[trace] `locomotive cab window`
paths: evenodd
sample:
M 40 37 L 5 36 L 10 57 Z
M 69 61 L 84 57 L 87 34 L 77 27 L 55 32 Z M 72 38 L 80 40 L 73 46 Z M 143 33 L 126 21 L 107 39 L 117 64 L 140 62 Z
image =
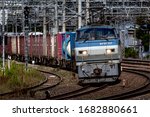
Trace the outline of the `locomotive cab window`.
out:
M 113 39 L 116 38 L 115 30 L 114 29 L 110 29 L 106 28 L 108 29 L 104 28 L 89 28 L 91 29 L 87 28 L 89 29 L 78 30 L 77 33 L 77 37 L 76 41 L 80 41 L 95 40 L 109 39 Z
M 96 36 L 97 41 L 98 40 L 105 39 L 112 39 L 116 38 L 115 32 L 114 29 L 97 29 L 95 30 Z

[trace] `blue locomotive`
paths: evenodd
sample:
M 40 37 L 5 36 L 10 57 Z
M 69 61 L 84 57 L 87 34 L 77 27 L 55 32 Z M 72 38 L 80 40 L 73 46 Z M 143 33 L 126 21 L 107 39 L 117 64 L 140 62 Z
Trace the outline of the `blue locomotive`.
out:
M 110 26 L 86 26 L 88 27 L 83 27 L 77 30 L 76 34 L 75 47 L 75 53 L 76 65 L 78 69 L 78 74 L 79 80 L 83 83 L 92 83 L 109 82 L 113 82 L 117 80 L 120 75 L 121 69 L 120 63 L 121 61 L 120 42 L 119 38 L 117 36 L 116 29 Z

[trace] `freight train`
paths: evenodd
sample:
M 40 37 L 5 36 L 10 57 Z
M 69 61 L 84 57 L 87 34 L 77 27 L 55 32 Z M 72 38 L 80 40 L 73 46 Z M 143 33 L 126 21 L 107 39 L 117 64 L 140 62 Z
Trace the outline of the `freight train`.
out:
M 73 68 L 74 60 L 74 56 L 72 56 L 73 50 L 74 49 L 69 47 L 74 47 L 75 35 L 77 33 L 73 32 L 59 33 L 54 37 L 52 38 L 55 38 L 54 47 L 54 54 L 52 57 L 52 44 L 51 40 L 52 36 L 49 34 L 46 35 L 46 39 L 44 41 L 43 33 L 39 32 L 31 32 L 33 33 L 29 33 L 28 38 L 28 45 L 27 43 L 28 49 L 28 62 L 31 63 L 34 61 L 35 64 L 51 66 L 55 67 L 58 66 L 62 68 L 66 68 L 71 69 Z M 23 62 L 25 61 L 25 38 L 23 33 L 21 33 L 18 35 L 11 33 L 6 33 L 5 36 L 5 53 L 7 58 L 7 55 L 10 55 L 12 59 Z M 2 54 L 2 42 L 0 45 L 0 54 Z M 43 46 L 44 44 L 45 42 L 47 46 Z
M 28 40 L 28 63 L 32 63 L 33 60 L 35 64 L 45 65 L 55 67 L 59 67 L 71 70 L 77 71 L 78 73 L 78 77 L 80 82 L 85 83 L 90 83 L 109 82 L 113 82 L 117 80 L 120 74 L 120 64 L 121 58 L 120 45 L 120 41 L 118 37 L 114 28 L 109 26 L 89 26 L 78 29 L 76 32 L 66 32 L 64 33 L 60 32 L 54 37 L 54 46 L 51 41 L 52 41 L 52 36 L 49 34 L 46 35 L 46 39 L 44 41 L 43 34 L 39 32 L 33 33 L 29 33 Z M 11 55 L 12 59 L 14 59 L 20 61 L 25 61 L 25 39 L 24 34 L 16 35 L 11 35 L 7 33 L 5 36 L 6 45 L 5 46 L 5 51 L 6 55 Z M 53 48 L 54 52 L 52 52 L 52 46 L 54 47 Z M 2 43 L 0 47 L 2 51 Z M 1 51 L 0 51 L 1 54 L 3 52 Z M 51 54 L 54 53 L 54 55 Z

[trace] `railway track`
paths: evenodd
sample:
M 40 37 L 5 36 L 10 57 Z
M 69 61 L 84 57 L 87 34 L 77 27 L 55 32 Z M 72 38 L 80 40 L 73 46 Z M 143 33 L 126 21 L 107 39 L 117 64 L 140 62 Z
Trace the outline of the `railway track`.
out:
M 134 60 L 130 59 L 132 60 L 124 60 L 122 63 L 122 65 L 123 71 L 135 73 L 140 75 L 144 76 L 147 80 L 143 86 L 136 88 L 138 89 L 134 89 L 131 91 L 125 92 L 118 94 L 106 97 L 100 98 L 97 99 L 100 100 L 110 100 L 114 99 L 112 100 L 124 99 L 128 99 L 138 96 L 149 93 L 150 91 L 150 65 L 149 61 Z
M 129 70 L 124 70 L 126 71 L 142 75 L 143 76 L 146 78 L 147 78 L 147 83 L 146 81 L 144 85 L 143 83 L 143 86 L 137 88 L 132 90 L 133 91 L 129 91 L 114 95 L 102 98 L 98 98 L 98 100 L 116 100 L 125 99 L 129 99 L 133 97 L 141 95 L 150 91 L 149 87 L 150 89 L 150 74 L 148 73 L 143 72 L 139 73 L 138 69 L 137 71 L 133 70 L 135 71 L 131 70 L 133 71 Z
M 77 90 L 76 90 L 66 93 L 59 95 L 54 96 L 47 99 L 63 100 L 74 98 L 85 95 L 87 95 L 94 92 L 101 90 L 107 87 L 109 85 L 107 84 L 102 84 L 101 86 L 97 87 L 91 87 L 91 85 L 88 85 L 84 87 Z
M 147 65 L 145 66 L 150 67 L 150 60 L 146 60 L 134 59 L 123 59 L 122 61 L 122 65 L 125 65 L 123 64 L 128 65 L 133 65 L 131 66 L 136 65 Z
M 138 68 L 140 64 L 140 67 L 145 68 L 146 68 L 150 69 L 150 60 L 146 60 L 134 59 L 123 59 L 122 63 L 120 64 L 123 66 L 129 66 L 133 67 L 138 66 Z
M 19 93 L 26 93 L 28 92 L 30 99 L 42 99 L 57 100 L 74 99 L 80 99 L 80 97 L 89 95 L 93 95 L 93 94 L 106 88 L 109 88 L 109 84 L 101 84 L 101 86 L 97 86 L 93 87 L 90 85 L 84 86 L 86 87 L 79 88 L 75 90 L 71 91 L 72 90 L 67 91 L 62 94 L 58 94 L 60 93 L 54 95 L 52 94 L 51 96 L 51 89 L 54 89 L 55 91 L 55 87 L 59 86 L 63 79 L 59 76 L 50 72 L 43 71 L 39 71 L 43 73 L 47 76 L 47 79 L 43 82 L 35 86 L 30 87 L 25 89 L 20 90 Z M 123 71 L 135 73 L 143 76 L 147 78 L 147 81 L 141 86 L 131 91 L 125 92 L 118 94 L 117 93 L 113 95 L 112 96 L 99 98 L 95 97 L 96 100 L 97 99 L 128 99 L 134 96 L 137 96 L 146 93 L 150 92 L 150 72 L 150 67 L 149 63 L 146 62 L 148 61 L 139 61 L 139 63 L 137 59 L 135 64 L 135 60 L 126 60 L 122 62 Z M 18 90 L 17 92 L 9 92 L 6 94 L 0 94 L 0 97 L 5 95 L 6 96 L 12 95 L 14 94 L 18 94 Z M 36 94 L 38 92 L 42 92 L 41 94 L 46 93 L 43 95 L 39 98 Z M 52 83 L 51 81 L 53 78 L 54 82 Z M 95 99 L 94 98 L 90 98 L 93 99 Z M 133 65 L 132 62 L 132 61 L 133 61 Z
M 37 93 L 36 92 L 45 90 L 50 89 L 54 87 L 55 87 L 61 83 L 63 79 L 59 76 L 53 73 L 40 70 L 37 70 L 42 73 L 44 73 L 42 74 L 46 76 L 46 77 L 44 81 L 40 82 L 40 83 L 33 86 L 28 86 L 30 87 L 25 88 L 15 91 L 14 91 L 3 93 L 0 94 L 0 99 L 5 99 L 5 97 L 15 97 L 17 94 L 17 96 L 20 95 L 25 95 L 23 94 L 27 95 L 29 91 L 30 96 L 33 97 L 35 97 L 33 96 Z M 56 82 L 52 83 L 54 84 L 49 83 L 52 79 L 56 78 L 54 79 L 56 79 Z
M 124 99 L 128 97 L 128 98 L 134 95 L 134 97 L 137 93 L 134 92 L 139 92 L 144 89 L 150 84 L 150 80 L 149 75 L 146 75 L 145 70 L 144 68 L 143 72 L 141 69 L 140 70 L 137 67 L 133 69 L 132 67 L 131 69 L 131 65 L 133 67 L 135 64 L 130 61 L 129 64 L 130 62 L 130 66 L 126 61 L 126 66 L 123 62 L 124 65 L 123 66 L 124 68 L 123 69 L 124 71 L 133 73 L 141 75 L 145 77 L 146 79 L 147 77 L 147 81 L 140 87 L 129 92 L 127 92 L 120 94 L 115 95 L 108 97 L 100 98 L 103 99 Z M 93 87 L 93 89 L 90 85 L 77 90 L 62 94 L 54 96 L 51 96 L 50 91 L 47 90 L 48 93 L 49 91 L 49 96 L 48 98 L 44 98 L 42 99 L 58 100 L 73 99 L 75 99 L 81 96 L 82 96 L 94 93 L 103 89 L 104 89 L 110 85 L 107 84 L 103 84 L 99 87 Z M 148 66 L 147 63 L 140 61 L 139 63 L 145 66 L 145 65 Z M 138 71 L 142 72 L 143 73 L 138 73 L 140 72 Z M 145 67 L 141 67 L 143 68 Z
M 53 73 L 45 71 L 39 70 L 37 70 L 48 75 L 47 78 L 48 76 L 47 80 L 48 81 L 39 86 L 30 90 L 30 96 L 33 97 L 34 97 L 37 92 L 44 91 L 50 89 L 51 89 L 57 86 L 63 81 L 62 77 L 59 76 Z

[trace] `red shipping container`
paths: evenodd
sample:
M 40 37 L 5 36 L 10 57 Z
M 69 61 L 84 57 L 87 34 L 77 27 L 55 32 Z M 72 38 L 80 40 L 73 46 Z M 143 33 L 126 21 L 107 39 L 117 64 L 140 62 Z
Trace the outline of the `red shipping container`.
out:
M 56 41 L 58 42 L 56 42 L 57 44 L 57 56 L 59 60 L 62 59 L 62 33 L 58 33 L 57 36 L 56 40 L 57 39 Z
M 47 53 L 48 57 L 51 57 L 51 51 L 50 53 L 51 47 L 51 35 L 49 34 L 47 34 Z

